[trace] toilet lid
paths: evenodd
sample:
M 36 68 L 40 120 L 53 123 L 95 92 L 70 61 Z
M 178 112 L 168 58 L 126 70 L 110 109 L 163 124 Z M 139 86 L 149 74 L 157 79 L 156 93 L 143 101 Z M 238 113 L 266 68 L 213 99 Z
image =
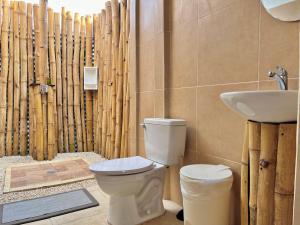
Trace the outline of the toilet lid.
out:
M 193 180 L 200 180 L 210 182 L 220 182 L 232 177 L 232 172 L 229 167 L 223 165 L 219 165 L 199 164 L 194 164 L 186 166 L 185 166 L 180 169 L 180 175 Z
M 154 167 L 154 163 L 153 162 L 149 160 L 139 156 L 135 156 L 135 157 L 124 158 L 118 159 L 108 160 L 101 162 L 95 163 L 90 166 L 90 170 L 99 174 L 99 173 L 105 175 L 126 175 L 144 172 L 150 170 Z

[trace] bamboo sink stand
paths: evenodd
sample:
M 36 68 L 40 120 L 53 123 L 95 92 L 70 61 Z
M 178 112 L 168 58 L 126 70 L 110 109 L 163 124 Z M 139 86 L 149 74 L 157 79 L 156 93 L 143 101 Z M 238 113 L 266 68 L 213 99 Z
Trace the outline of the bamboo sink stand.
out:
M 242 155 L 241 178 L 241 225 L 292 225 L 294 186 L 296 148 L 296 123 L 283 123 L 279 124 L 263 123 L 248 121 L 245 130 L 245 137 Z

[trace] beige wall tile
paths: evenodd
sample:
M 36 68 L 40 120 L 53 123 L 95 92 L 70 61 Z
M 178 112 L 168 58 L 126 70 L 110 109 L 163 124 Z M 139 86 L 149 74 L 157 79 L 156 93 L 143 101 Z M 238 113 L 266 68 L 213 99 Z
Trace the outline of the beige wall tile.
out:
M 167 117 L 174 118 L 179 118 L 187 120 L 187 134 L 186 149 L 196 150 L 196 94 L 196 88 L 182 88 L 178 89 L 166 89 L 166 107 Z
M 155 77 L 154 75 L 155 83 L 155 89 L 162 89 L 164 88 L 164 84 L 165 62 L 165 42 L 164 44 L 165 33 L 163 32 L 156 34 L 155 40 L 154 57 L 154 64 L 151 66 L 154 66 L 154 71 Z
M 153 0 L 154 8 L 154 25 L 155 33 L 160 33 L 164 31 L 164 0 Z
M 249 0 L 240 1 L 225 8 L 212 15 L 199 19 L 199 39 L 198 37 L 199 47 L 198 74 L 198 86 L 239 82 L 253 81 L 257 80 L 258 60 L 258 37 L 259 15 L 259 5 L 257 1 Z
M 223 92 L 249 90 L 256 90 L 258 86 L 257 82 L 253 83 L 247 83 L 201 87 L 197 88 L 197 151 L 201 154 L 208 154 L 231 160 L 231 161 L 240 162 L 241 156 L 241 151 L 243 144 L 244 129 L 245 119 L 242 118 L 237 114 L 233 112 L 222 103 L 219 96 Z
M 154 117 L 155 112 L 154 97 L 154 92 L 141 92 L 143 93 L 139 93 L 139 100 L 138 105 L 139 109 L 138 118 L 138 124 L 143 123 L 144 119 L 144 118 L 151 117 L 149 118 Z M 142 139 L 143 139 L 144 135 L 144 132 L 142 127 L 140 126 L 138 126 L 138 137 Z
M 165 96 L 164 92 L 166 91 L 162 90 L 156 90 L 154 94 L 155 96 L 155 117 L 158 117 L 163 118 L 165 115 L 164 111 L 165 103 L 164 94 Z
M 259 84 L 259 89 L 262 90 L 279 90 L 278 86 L 277 81 L 271 80 L 267 81 L 260 81 Z M 293 78 L 288 80 L 288 89 L 291 90 L 298 90 L 299 80 L 297 78 Z
M 186 165 L 199 163 L 199 155 L 197 151 L 193 150 L 186 149 L 185 152 L 184 156 L 183 165 Z
M 280 65 L 284 66 L 287 70 L 290 78 L 299 76 L 299 23 L 289 23 L 280 21 L 273 18 L 267 13 L 262 6 L 261 12 L 260 37 L 260 57 L 259 80 L 268 80 L 268 74 L 267 76 L 269 70 L 274 70 L 276 66 Z
M 198 18 L 198 1 L 196 0 L 172 0 L 170 5 L 171 15 L 170 13 L 171 19 L 171 24 L 172 24 L 171 28 L 173 31 L 173 29 L 176 25 L 180 23 L 184 23 L 189 22 Z
M 139 15 L 139 21 L 138 19 L 139 25 L 139 45 L 142 45 L 153 39 L 155 36 L 155 22 L 157 19 L 155 16 L 155 1 L 153 0 L 139 0 Z
M 198 18 L 200 18 L 206 16 L 210 14 L 215 13 L 222 9 L 242 0 L 225 0 L 227 1 L 221 0 L 198 0 Z
M 166 75 L 166 87 L 170 87 L 174 88 L 195 86 L 197 83 L 197 23 L 197 19 L 190 22 L 176 26 L 173 30 L 171 34 L 170 64 L 170 73 Z
M 147 42 L 147 44 L 145 45 L 141 45 L 138 49 L 138 56 L 139 54 L 138 63 L 139 63 L 138 68 L 138 88 L 140 92 L 147 91 L 153 91 L 155 88 L 155 83 L 154 60 L 155 52 L 154 45 L 155 47 L 154 40 L 151 41 Z
M 146 157 L 145 147 L 145 143 L 143 138 L 140 138 L 138 142 L 138 155 L 144 157 Z

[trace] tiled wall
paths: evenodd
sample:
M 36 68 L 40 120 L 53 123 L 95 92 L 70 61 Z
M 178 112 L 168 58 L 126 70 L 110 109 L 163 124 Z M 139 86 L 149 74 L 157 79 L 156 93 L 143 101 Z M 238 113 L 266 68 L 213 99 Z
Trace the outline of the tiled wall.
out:
M 239 224 L 239 192 L 240 162 L 245 120 L 238 116 L 223 105 L 219 98 L 220 93 L 228 91 L 265 89 L 277 89 L 276 83 L 268 78 L 267 73 L 269 69 L 273 69 L 278 65 L 282 65 L 288 70 L 290 79 L 289 83 L 290 89 L 298 89 L 299 47 L 299 23 L 293 23 L 281 22 L 268 15 L 258 0 L 137 0 L 138 21 L 137 46 L 137 112 L 138 123 L 142 122 L 144 117 L 169 117 L 186 119 L 188 124 L 188 131 L 184 164 L 195 163 L 221 163 L 231 167 L 235 175 L 234 188 L 234 224 Z M 170 168 L 170 190 L 169 197 L 180 203 L 178 168 Z M 139 154 L 144 156 L 143 130 L 139 127 L 137 138 L 131 141 L 136 141 Z

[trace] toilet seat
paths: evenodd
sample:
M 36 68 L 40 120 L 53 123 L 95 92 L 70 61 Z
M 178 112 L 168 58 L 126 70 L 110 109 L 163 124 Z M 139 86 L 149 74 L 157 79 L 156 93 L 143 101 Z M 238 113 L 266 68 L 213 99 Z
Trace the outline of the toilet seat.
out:
M 134 156 L 134 157 L 115 159 L 111 160 L 107 160 L 102 162 L 95 163 L 90 166 L 90 170 L 97 173 L 98 174 L 115 176 L 120 175 L 127 175 L 145 172 L 150 170 L 154 168 L 155 166 L 154 162 L 152 161 L 139 156 Z

